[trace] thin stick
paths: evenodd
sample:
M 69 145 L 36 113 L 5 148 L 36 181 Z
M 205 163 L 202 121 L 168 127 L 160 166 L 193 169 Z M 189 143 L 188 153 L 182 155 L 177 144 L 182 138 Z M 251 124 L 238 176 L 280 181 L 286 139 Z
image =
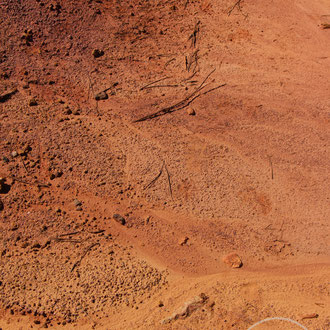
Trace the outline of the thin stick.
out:
M 27 174 L 31 175 L 30 174 L 28 170 L 22 157 L 21 156 L 21 160 L 23 164 L 25 171 L 26 169 Z
M 145 89 L 150 86 L 158 82 L 171 78 L 172 77 L 166 77 L 162 78 L 153 82 L 149 83 L 141 88 L 139 89 L 141 90 Z
M 271 178 L 273 181 L 274 177 L 273 166 L 272 161 L 270 156 L 268 156 L 271 169 Z
M 173 200 L 173 197 L 171 184 L 170 175 L 166 165 L 164 161 L 165 167 L 165 169 L 167 173 L 167 176 L 169 185 L 169 189 L 172 200 Z
M 236 7 L 241 11 L 241 6 L 240 8 L 241 2 L 243 0 L 240 0 L 236 1 L 236 2 L 229 11 L 228 14 L 229 17 L 233 11 Z
M 82 243 L 83 241 L 84 240 L 65 238 L 56 237 L 55 236 L 54 241 L 58 242 L 62 242 L 77 243 Z
M 89 233 L 94 234 L 99 234 L 105 232 L 105 230 L 98 230 L 96 231 L 88 231 Z
M 197 39 L 200 29 L 200 21 L 198 21 L 195 26 L 194 29 L 193 33 L 189 36 L 188 40 L 191 40 L 191 47 L 196 47 Z
M 146 186 L 145 186 L 144 190 L 148 189 L 149 188 L 158 180 L 161 175 L 163 171 L 164 165 L 164 161 L 162 165 L 162 166 L 158 175 Z
M 62 237 L 74 235 L 81 233 L 81 231 L 75 231 L 77 232 L 72 232 L 64 234 L 61 234 L 57 237 Z
M 32 182 L 28 182 L 18 178 L 13 175 L 11 175 L 11 178 L 16 181 L 24 184 L 32 185 L 36 185 L 40 188 L 42 187 L 49 188 L 49 184 L 47 185 L 48 184 L 39 183 L 38 181 L 33 183 Z
M 82 260 L 93 247 L 100 245 L 100 243 L 95 243 L 91 245 L 85 250 L 85 251 L 81 257 L 73 266 L 71 270 L 71 273 L 76 267 L 80 266 Z
M 156 85 L 152 86 L 148 86 L 143 89 L 146 89 L 157 88 L 172 87 L 179 87 L 179 85 Z
M 95 94 L 93 86 L 89 73 L 87 73 L 87 74 L 89 81 L 90 87 L 88 95 L 88 100 L 90 95 L 90 89 L 92 92 L 93 97 Z M 99 113 L 98 106 L 98 102 L 96 99 L 96 111 L 98 115 Z

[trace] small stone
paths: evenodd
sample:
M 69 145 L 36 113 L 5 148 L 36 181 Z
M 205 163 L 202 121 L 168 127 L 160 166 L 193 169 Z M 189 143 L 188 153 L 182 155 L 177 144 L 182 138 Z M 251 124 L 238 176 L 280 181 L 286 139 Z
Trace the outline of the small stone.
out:
M 163 305 L 165 304 L 161 301 L 160 300 L 158 306 L 161 307 L 165 306 Z
M 32 149 L 30 145 L 27 144 L 25 145 L 17 151 L 20 156 L 23 156 L 28 154 Z
M 5 163 L 9 163 L 9 159 L 8 158 L 4 156 L 3 159 L 3 160 Z
M 20 227 L 16 224 L 14 224 L 11 228 L 12 231 L 15 231 Z
M 59 170 L 55 173 L 56 178 L 57 177 L 58 178 L 62 176 L 63 175 L 63 171 Z
M 125 218 L 118 214 L 114 214 L 113 217 L 114 220 L 122 225 L 125 225 L 126 223 L 126 222 Z
M 37 100 L 34 98 L 32 98 L 30 99 L 28 104 L 30 105 L 28 106 L 34 106 L 38 105 Z
M 99 101 L 100 100 L 104 100 L 108 99 L 108 94 L 104 91 L 101 92 L 97 94 L 96 93 L 95 100 Z
M 196 114 L 195 110 L 191 108 L 190 107 L 187 111 L 187 114 L 193 116 L 197 115 Z
M 54 180 L 56 177 L 56 176 L 53 172 L 50 176 L 50 180 Z
M 25 243 L 22 243 L 21 247 L 23 248 L 27 248 L 29 245 L 29 243 L 27 242 L 23 242 Z
M 81 201 L 77 200 L 79 199 L 74 199 L 73 203 L 74 203 L 75 206 L 81 206 L 82 205 Z
M 186 245 L 189 239 L 188 237 L 185 237 L 179 241 L 179 245 L 184 246 L 182 245 Z
M 18 152 L 17 151 L 13 151 L 11 154 L 13 158 L 17 157 L 18 156 Z
M 234 268 L 238 268 L 242 267 L 243 264 L 241 258 L 235 253 L 231 253 L 223 258 L 223 262 L 230 266 L 230 267 Z
M 37 242 L 36 242 L 30 247 L 33 249 L 37 249 L 41 248 L 41 245 Z
M 81 206 L 77 206 L 76 209 L 78 211 L 82 211 L 82 207 Z
M 104 51 L 103 50 L 95 49 L 92 51 L 92 56 L 93 54 L 94 58 L 98 58 L 104 55 Z

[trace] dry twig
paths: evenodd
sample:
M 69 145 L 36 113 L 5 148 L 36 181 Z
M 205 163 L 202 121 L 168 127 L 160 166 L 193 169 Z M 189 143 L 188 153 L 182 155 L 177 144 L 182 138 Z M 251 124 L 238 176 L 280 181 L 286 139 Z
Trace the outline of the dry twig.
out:
M 243 13 L 241 8 L 241 4 L 243 0 L 237 0 L 230 10 L 229 9 L 228 16 L 230 16 L 232 12 L 233 12 L 236 7 L 237 7 L 240 12 L 241 12 L 243 16 L 245 16 L 246 19 L 248 15 Z
M 166 165 L 164 161 L 165 167 L 165 171 L 166 169 L 168 181 L 170 194 L 173 201 L 172 187 L 171 184 L 170 175 Z
M 197 43 L 197 39 L 200 31 L 200 21 L 198 21 L 195 26 L 194 29 L 193 33 L 189 36 L 188 40 L 191 40 L 191 47 L 195 48 Z
M 140 89 L 140 90 L 144 90 L 145 89 L 150 88 L 150 86 L 158 82 L 163 81 L 172 77 L 165 77 L 163 78 L 162 78 L 153 82 L 149 83 L 141 88 Z
M 81 257 L 78 261 L 76 261 L 71 270 L 71 273 L 76 267 L 80 266 L 82 260 L 93 247 L 98 246 L 101 244 L 99 243 L 95 243 L 91 245 L 85 250 L 85 251 Z
M 144 187 L 144 191 L 145 190 L 149 188 L 158 180 L 161 175 L 162 174 L 165 162 L 163 162 L 162 166 L 159 173 L 149 184 Z
M 210 72 L 200 85 L 195 89 L 195 91 L 179 102 L 169 107 L 164 108 L 152 114 L 143 117 L 134 121 L 135 123 L 144 121 L 156 118 L 172 112 L 180 110 L 186 107 L 192 103 L 195 99 L 210 92 L 222 87 L 226 85 L 227 84 L 223 84 L 213 88 L 205 92 L 201 93 L 200 92 L 208 85 L 205 85 L 206 82 L 215 70 L 211 71 L 213 72 Z
M 43 188 L 41 187 L 48 188 L 49 188 L 50 185 L 48 184 L 44 184 L 37 181 L 35 182 L 29 182 L 16 177 L 17 176 L 11 175 L 11 178 L 16 181 L 24 184 L 31 185 L 37 185 L 38 188 Z

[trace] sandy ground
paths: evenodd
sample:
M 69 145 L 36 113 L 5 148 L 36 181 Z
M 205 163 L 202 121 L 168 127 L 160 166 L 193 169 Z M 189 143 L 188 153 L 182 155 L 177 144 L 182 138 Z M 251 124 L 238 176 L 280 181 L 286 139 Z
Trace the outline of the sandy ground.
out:
M 56 328 L 97 329 L 247 329 L 260 320 L 272 317 L 290 318 L 308 329 L 326 329 L 330 328 L 329 265 L 330 87 L 330 5 L 329 0 L 261 1 L 195 0 L 173 1 L 8 1 L 0 1 L 0 178 L 0 318 L 0 329 Z M 253 329 L 300 329 L 299 325 L 283 320 L 272 320 Z M 223 259 L 235 252 L 242 262 L 241 268 L 232 268 Z

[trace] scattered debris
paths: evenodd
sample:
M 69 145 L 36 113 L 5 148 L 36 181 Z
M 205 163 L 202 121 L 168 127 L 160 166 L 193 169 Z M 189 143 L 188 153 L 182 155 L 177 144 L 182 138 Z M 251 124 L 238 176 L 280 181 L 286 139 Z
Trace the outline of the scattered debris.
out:
M 201 91 L 207 86 L 206 82 L 209 78 L 214 72 L 216 70 L 212 70 L 206 77 L 198 87 L 196 88 L 194 92 L 189 95 L 179 102 L 169 107 L 164 108 L 156 112 L 133 121 L 135 123 L 153 119 L 185 108 L 191 104 L 194 100 L 203 95 L 207 94 L 212 91 L 216 90 L 222 87 L 226 86 L 226 84 L 219 85 L 204 92 Z
M 122 225 L 125 225 L 126 223 L 126 222 L 125 218 L 118 214 L 114 214 L 113 217 L 114 220 Z
M 241 258 L 235 253 L 231 253 L 223 258 L 223 262 L 230 266 L 232 268 L 238 268 L 242 267 L 243 264 Z
M 166 324 L 179 319 L 184 319 L 190 316 L 192 313 L 200 308 L 207 302 L 208 298 L 204 293 L 202 293 L 198 296 L 197 296 L 190 300 L 184 303 L 184 306 L 183 306 L 175 312 L 169 317 L 162 320 L 160 324 Z
M 96 93 L 95 100 L 99 101 L 100 100 L 104 100 L 108 99 L 108 94 L 104 91 L 101 92 L 97 94 Z

